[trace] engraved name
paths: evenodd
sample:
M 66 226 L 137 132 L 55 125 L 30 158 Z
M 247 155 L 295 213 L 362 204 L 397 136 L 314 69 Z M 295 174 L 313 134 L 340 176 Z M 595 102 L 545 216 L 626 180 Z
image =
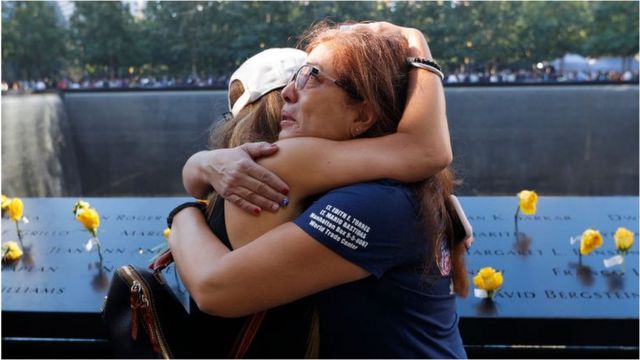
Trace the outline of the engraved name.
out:
M 165 216 L 159 215 L 129 215 L 121 214 L 115 216 L 115 220 L 118 221 L 166 221 L 166 214 Z
M 60 288 L 50 287 L 41 287 L 19 286 L 2 286 L 2 294 L 40 294 L 47 295 L 45 294 L 54 295 L 60 295 L 64 293 L 65 289 L 64 287 Z
M 573 220 L 571 215 L 536 215 L 532 216 L 518 216 L 518 221 L 569 221 Z M 492 214 L 490 215 L 471 215 L 467 216 L 469 221 L 473 222 L 474 221 L 513 221 L 513 217 L 506 217 L 502 215 L 496 214 Z
M 620 214 L 608 214 L 608 216 L 609 220 L 613 221 L 630 220 L 636 221 L 638 220 L 638 216 L 634 215 Z
M 134 230 L 124 230 L 119 234 L 122 236 L 136 236 L 141 237 L 145 236 L 152 237 L 163 237 L 163 231 L 161 230 L 150 230 L 146 231 Z
M 483 250 L 474 250 L 469 253 L 470 255 L 483 256 L 524 256 L 539 255 L 543 255 L 542 249 L 517 250 L 512 250 L 490 249 Z
M 108 248 L 102 248 L 102 251 L 107 254 L 138 254 L 142 255 L 147 254 L 154 254 L 159 252 L 164 249 L 144 248 L 140 247 L 132 249 L 122 248 Z M 49 249 L 48 254 L 75 254 L 88 253 L 83 247 L 62 247 L 54 246 Z
M 27 272 L 31 273 L 35 272 L 46 273 L 56 272 L 59 268 L 56 266 L 34 266 L 24 265 L 21 265 L 17 266 L 13 266 L 3 267 L 2 271 L 17 272 Z
M 546 299 L 639 299 L 639 294 L 635 292 L 617 291 L 608 292 L 602 291 L 571 291 L 549 290 L 544 291 Z
M 609 270 L 605 269 L 595 270 L 585 267 L 580 270 L 572 269 L 563 269 L 555 267 L 551 269 L 554 276 L 560 276 L 575 277 L 579 273 L 583 274 L 585 273 L 590 275 L 599 276 L 621 276 L 622 272 L 618 270 Z M 634 267 L 631 270 L 631 272 L 638 276 L 638 269 Z

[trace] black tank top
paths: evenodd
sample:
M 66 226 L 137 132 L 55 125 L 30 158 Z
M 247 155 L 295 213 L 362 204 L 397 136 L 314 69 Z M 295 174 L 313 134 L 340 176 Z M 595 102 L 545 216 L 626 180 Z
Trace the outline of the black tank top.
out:
M 313 311 L 313 307 L 309 298 L 306 298 L 268 310 L 261 326 L 245 356 L 249 358 L 303 358 L 305 355 Z M 190 304 L 190 314 L 193 324 L 198 344 L 210 344 L 210 346 L 197 346 L 202 349 L 202 353 L 196 353 L 193 357 L 206 358 L 224 358 L 230 356 L 230 351 L 241 329 L 249 317 L 229 318 L 208 315 L 199 310 L 192 298 Z M 212 214 L 208 221 L 210 227 L 217 236 L 228 248 L 232 249 L 224 221 L 224 201 L 223 197 L 217 197 Z

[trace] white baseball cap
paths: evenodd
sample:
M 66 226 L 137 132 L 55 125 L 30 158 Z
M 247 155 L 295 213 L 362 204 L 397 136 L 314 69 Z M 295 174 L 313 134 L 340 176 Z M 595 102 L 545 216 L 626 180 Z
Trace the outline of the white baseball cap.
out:
M 263 51 L 253 56 L 247 60 L 234 72 L 229 81 L 229 85 L 235 80 L 240 80 L 244 88 L 244 92 L 231 107 L 231 101 L 228 97 L 228 105 L 231 112 L 235 116 L 247 105 L 257 100 L 262 96 L 272 90 L 286 86 L 296 71 L 304 64 L 307 55 L 304 51 L 292 48 L 272 48 Z

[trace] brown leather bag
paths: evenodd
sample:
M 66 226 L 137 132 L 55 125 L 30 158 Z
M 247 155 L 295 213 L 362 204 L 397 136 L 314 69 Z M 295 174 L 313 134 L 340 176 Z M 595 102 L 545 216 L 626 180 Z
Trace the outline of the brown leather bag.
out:
M 195 343 L 194 331 L 201 331 L 190 325 L 189 315 L 166 282 L 161 271 L 174 261 L 171 253 L 168 249 L 153 262 L 148 269 L 128 265 L 119 268 L 113 276 L 102 315 L 108 331 L 115 358 L 194 358 L 193 354 L 202 354 L 210 344 Z M 231 358 L 243 358 L 250 346 L 264 318 L 266 311 L 249 316 L 228 353 Z

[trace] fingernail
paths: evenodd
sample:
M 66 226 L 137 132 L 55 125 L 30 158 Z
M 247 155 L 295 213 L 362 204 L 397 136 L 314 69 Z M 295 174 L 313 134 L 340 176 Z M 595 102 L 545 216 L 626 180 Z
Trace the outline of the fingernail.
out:
M 288 205 L 289 201 L 288 197 L 286 197 L 282 200 L 281 205 L 282 207 L 283 205 L 283 207 Z
M 289 190 L 290 189 L 286 188 L 281 191 L 283 193 L 281 194 L 287 195 L 289 194 Z
M 259 214 L 261 210 L 258 208 L 256 208 L 253 210 L 254 214 L 258 215 Z
M 279 209 L 279 205 L 274 203 L 271 208 L 274 212 L 275 211 Z

